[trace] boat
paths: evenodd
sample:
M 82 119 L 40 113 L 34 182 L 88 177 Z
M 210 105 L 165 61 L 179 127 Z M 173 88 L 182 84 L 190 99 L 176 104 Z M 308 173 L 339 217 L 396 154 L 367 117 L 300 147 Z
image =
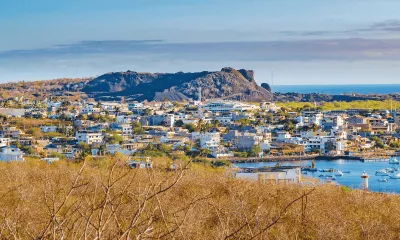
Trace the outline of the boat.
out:
M 333 175 L 338 176 L 343 176 L 343 172 L 339 170 Z
M 319 170 L 315 167 L 315 163 L 313 160 L 311 165 L 312 166 L 309 166 L 302 169 L 305 171 L 316 172 Z
M 321 169 L 320 172 L 333 172 L 336 170 L 332 168 L 329 169 Z
M 396 158 L 392 158 L 389 160 L 389 164 L 400 164 L 399 160 Z
M 325 178 L 326 182 L 328 182 L 329 183 L 335 180 L 337 180 L 333 177 L 327 177 Z
M 381 179 L 378 179 L 378 182 L 388 182 L 388 179 L 383 179 L 385 178 Z
M 389 176 L 389 178 L 394 179 L 400 179 L 400 173 L 397 173 L 399 174 Z
M 316 168 L 306 167 L 302 169 L 303 171 L 316 172 L 319 170 Z
M 380 169 L 382 170 L 377 170 L 375 174 L 377 176 L 389 176 L 388 171 L 387 173 L 386 169 Z
M 394 171 L 394 168 L 386 168 L 386 171 L 389 173 L 394 173 L 395 169 Z

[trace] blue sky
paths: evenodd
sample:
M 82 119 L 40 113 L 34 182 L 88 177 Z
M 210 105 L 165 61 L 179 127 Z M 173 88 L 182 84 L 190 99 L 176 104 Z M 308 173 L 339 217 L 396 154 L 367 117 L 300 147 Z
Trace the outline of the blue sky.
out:
M 276 84 L 341 84 L 400 83 L 400 17 L 398 13 L 400 1 L 389 0 L 231 0 L 47 0 L 0 0 L 0 82 L 75 77 L 97 76 L 106 72 L 130 70 L 134 71 L 165 72 L 218 70 L 225 66 L 254 69 L 258 83 L 270 81 L 270 72 L 274 72 Z

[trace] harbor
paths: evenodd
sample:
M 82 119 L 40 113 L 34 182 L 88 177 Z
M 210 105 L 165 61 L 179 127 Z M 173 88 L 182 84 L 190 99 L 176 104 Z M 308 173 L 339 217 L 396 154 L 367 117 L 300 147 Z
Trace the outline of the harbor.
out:
M 345 186 L 354 189 L 363 189 L 363 182 L 361 177 L 364 173 L 368 175 L 368 190 L 370 191 L 400 194 L 400 171 L 398 161 L 392 161 L 396 158 L 391 158 L 391 160 L 379 161 L 357 161 L 345 159 L 331 160 L 323 160 L 321 159 L 317 161 L 309 160 L 297 161 L 275 162 L 242 163 L 233 164 L 241 168 L 261 168 L 265 166 L 273 166 L 277 164 L 284 166 L 297 165 L 302 167 L 302 178 L 314 178 L 323 183 L 330 183 Z
M 366 162 L 389 162 L 391 158 L 396 158 L 396 157 L 400 158 L 398 154 L 392 154 L 385 156 L 380 157 L 378 156 L 371 156 L 370 154 L 348 155 L 328 155 L 310 154 L 308 155 L 302 155 L 280 156 L 274 156 L 254 157 L 238 158 L 240 157 L 230 158 L 227 160 L 234 164 L 237 163 L 246 163 L 269 162 L 288 162 L 295 161 L 310 160 L 314 160 L 318 161 L 320 160 L 327 161 L 344 160 L 348 160 Z

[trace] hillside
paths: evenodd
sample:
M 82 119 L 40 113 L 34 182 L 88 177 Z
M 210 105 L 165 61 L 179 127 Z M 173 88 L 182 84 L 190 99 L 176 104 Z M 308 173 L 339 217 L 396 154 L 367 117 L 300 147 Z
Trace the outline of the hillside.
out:
M 53 164 L 31 160 L 26 162 L 0 163 L 0 183 L 2 187 L 0 191 L 0 234 L 2 239 L 350 239 L 400 239 L 399 225 L 400 197 L 395 195 L 364 192 L 326 184 L 313 187 L 290 184 L 272 185 L 229 178 L 221 169 L 207 168 L 197 164 L 188 166 L 186 170 L 166 171 L 161 162 L 153 170 L 131 169 L 121 166 L 116 158 L 106 159 L 87 160 L 86 164 L 59 161 Z M 185 162 L 175 162 L 180 166 L 187 166 Z
M 230 99 L 239 99 L 245 101 L 256 101 L 267 100 L 271 98 L 271 93 L 256 84 L 253 71 L 249 70 L 236 70 L 232 68 L 223 68 L 221 71 L 211 72 L 206 71 L 194 73 L 185 73 L 181 72 L 175 73 L 140 73 L 131 71 L 108 73 L 94 79 L 86 84 L 82 91 L 98 99 L 115 99 L 121 96 L 127 97 L 127 99 L 142 100 L 156 100 L 161 101 L 165 99 L 179 101 L 198 98 L 198 88 L 202 87 L 202 95 L 203 99 L 213 99 L 217 98 Z

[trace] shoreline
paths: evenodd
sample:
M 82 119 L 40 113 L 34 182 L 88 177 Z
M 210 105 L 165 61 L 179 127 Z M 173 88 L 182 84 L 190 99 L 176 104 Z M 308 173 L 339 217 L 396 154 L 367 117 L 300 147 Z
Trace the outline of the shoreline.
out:
M 333 156 L 315 155 L 308 155 L 304 156 L 276 156 L 264 157 L 242 158 L 235 158 L 225 159 L 228 161 L 232 163 L 246 163 L 269 162 L 288 162 L 293 161 L 310 160 L 314 160 L 318 161 L 323 160 L 327 161 L 344 160 L 351 160 L 365 162 L 383 162 L 390 161 L 388 157 L 366 158 L 362 156 L 337 155 Z

